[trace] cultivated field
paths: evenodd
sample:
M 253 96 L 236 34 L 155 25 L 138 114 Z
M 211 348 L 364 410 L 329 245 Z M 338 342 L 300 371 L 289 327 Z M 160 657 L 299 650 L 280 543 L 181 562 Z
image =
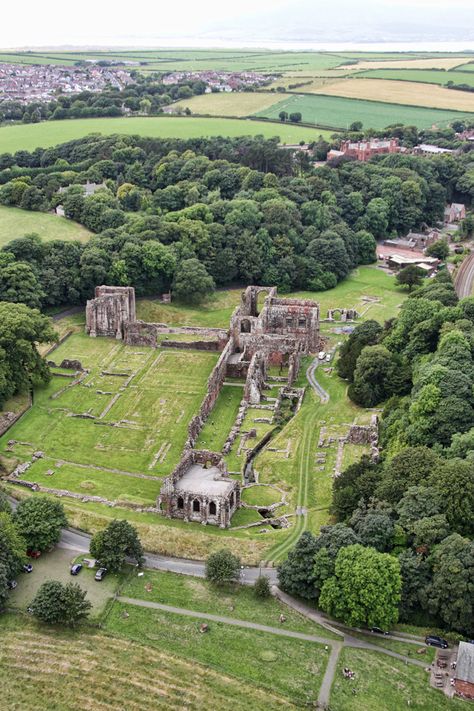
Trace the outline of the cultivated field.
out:
M 179 351 L 128 347 L 111 339 L 92 339 L 80 333 L 74 334 L 50 356 L 59 364 L 63 358 L 77 359 L 90 371 L 82 376 L 81 382 L 54 374 L 50 385 L 36 391 L 34 406 L 0 441 L 0 448 L 4 451 L 8 439 L 18 440 L 9 455 L 22 460 L 29 459 L 34 450 L 45 452 L 44 458 L 37 460 L 26 473 L 25 477 L 46 487 L 63 489 L 115 499 L 153 504 L 159 491 L 162 476 L 169 474 L 179 460 L 187 435 L 187 424 L 197 411 L 205 393 L 207 379 L 217 359 L 217 353 Z
M 371 70 L 362 72 L 359 76 L 373 79 L 396 80 L 401 80 L 413 82 L 430 83 L 444 85 L 451 80 L 456 84 L 467 84 L 474 87 L 474 72 L 459 71 L 455 70 L 449 71 L 430 70 L 394 69 L 380 69 L 378 70 Z
M 256 711 L 276 711 L 282 708 L 293 708 L 292 704 L 273 691 L 269 691 L 240 678 L 233 673 L 223 674 L 221 669 L 215 669 L 177 655 L 165 648 L 154 648 L 143 644 L 144 637 L 136 642 L 82 629 L 78 632 L 61 631 L 44 627 L 11 615 L 0 618 L 0 682 L 2 690 L 2 706 L 6 709 L 29 709 L 37 711 L 65 711 L 76 707 L 93 711 L 116 711 L 120 699 L 120 707 L 132 711 L 148 711 L 152 708 L 181 711 L 184 706 L 192 711 L 200 711 L 204 708 L 215 708 L 224 711 L 244 711 L 250 707 Z
M 176 102 L 171 106 L 175 110 L 183 110 L 188 108 L 195 114 L 205 114 L 213 116 L 232 116 L 241 117 L 248 116 L 268 108 L 277 101 L 281 95 L 277 95 L 269 92 L 242 92 L 222 93 L 217 93 L 205 94 Z
M 380 55 L 380 61 L 370 61 L 361 57 L 356 67 L 362 70 L 369 69 L 403 69 L 407 68 L 414 69 L 441 69 L 448 70 L 460 66 L 466 61 L 466 57 L 459 56 L 449 57 L 442 57 L 435 55 L 429 58 L 420 59 L 422 58 L 410 59 L 411 58 L 388 60 L 382 59 L 382 57 L 390 55 Z M 354 65 L 346 65 L 350 67 Z
M 474 112 L 474 93 L 451 90 L 443 87 L 426 84 L 415 84 L 404 81 L 400 81 L 376 79 L 361 79 L 351 78 L 336 82 L 315 91 L 327 95 L 375 101 L 381 101 L 393 103 L 469 112 Z
M 473 115 L 460 112 L 425 108 L 421 107 L 401 105 L 379 101 L 370 101 L 319 94 L 295 94 L 290 99 L 279 102 L 265 111 L 261 112 L 256 116 L 266 116 L 276 120 L 280 111 L 295 112 L 301 112 L 303 121 L 309 123 L 330 127 L 346 129 L 353 121 L 361 121 L 365 128 L 382 129 L 389 125 L 396 123 L 403 123 L 409 125 L 415 125 L 419 128 L 429 128 L 434 125 L 446 126 L 455 119 Z M 347 80 L 357 82 L 357 87 L 361 85 L 361 80 Z M 406 88 L 407 82 L 399 82 Z M 328 86 L 324 91 L 329 91 L 332 86 Z M 455 92 L 456 96 L 463 92 Z
M 91 133 L 138 135 L 153 137 L 188 139 L 204 136 L 225 136 L 234 137 L 246 135 L 262 135 L 267 138 L 278 136 L 283 143 L 297 143 L 302 140 L 313 140 L 318 135 L 310 128 L 287 124 L 283 125 L 254 121 L 245 121 L 237 119 L 180 117 L 130 117 L 132 118 L 79 119 L 0 127 L 0 153 L 7 152 L 13 153 L 19 150 L 33 150 L 37 147 L 47 148 L 67 141 L 84 137 Z
M 47 213 L 34 212 L 11 207 L 0 206 L 0 247 L 15 239 L 30 233 L 37 233 L 44 241 L 61 240 L 86 242 L 90 238 L 91 234 L 85 227 L 65 218 Z

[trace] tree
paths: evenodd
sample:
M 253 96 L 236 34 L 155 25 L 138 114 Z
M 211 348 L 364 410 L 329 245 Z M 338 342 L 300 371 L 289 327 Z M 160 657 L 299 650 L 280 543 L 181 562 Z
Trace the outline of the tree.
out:
M 128 521 L 114 519 L 104 530 L 100 531 L 93 536 L 90 545 L 90 551 L 100 564 L 111 571 L 120 571 L 125 562 L 126 558 L 133 558 L 138 565 L 142 565 L 144 561 L 143 550 L 135 528 Z
M 214 280 L 208 273 L 203 264 L 198 259 L 192 258 L 183 260 L 178 267 L 175 276 L 173 284 L 173 293 L 179 299 L 188 303 L 198 304 L 210 296 L 214 290 L 215 286 Z
M 289 553 L 287 559 L 278 567 L 278 578 L 280 587 L 287 593 L 309 599 L 313 599 L 317 598 L 318 592 L 315 586 L 316 580 L 314 572 L 314 556 L 318 550 L 317 539 L 311 532 L 305 531 L 301 536 L 295 546 Z
M 353 529 L 341 523 L 331 526 L 323 526 L 319 535 L 316 540 L 316 553 L 314 558 L 313 574 L 318 598 L 324 583 L 329 577 L 334 576 L 335 568 L 335 561 L 340 550 L 345 547 L 359 543 L 360 541 L 358 536 Z
M 349 129 L 350 132 L 358 132 L 362 131 L 363 127 L 363 123 L 360 121 L 355 121 L 350 124 Z
M 86 591 L 82 590 L 76 583 L 63 584 L 59 581 L 51 580 L 42 584 L 37 593 L 31 605 L 31 610 L 33 615 L 42 622 L 49 624 L 56 624 L 74 627 L 81 621 L 87 617 L 92 606 L 91 602 L 86 599 Z
M 451 459 L 431 473 L 430 482 L 433 493 L 440 497 L 440 510 L 445 514 L 451 529 L 463 535 L 474 537 L 474 461 L 463 461 L 459 459 Z
M 383 327 L 376 321 L 370 319 L 356 326 L 354 330 L 346 341 L 342 345 L 339 351 L 339 357 L 336 363 L 336 369 L 339 376 L 352 382 L 358 358 L 363 348 L 368 345 L 373 345 L 377 344 L 383 332 Z
M 439 458 L 433 451 L 426 447 L 407 447 L 386 463 L 380 483 L 376 491 L 376 497 L 394 504 L 400 501 L 409 487 L 422 485 L 427 482 L 439 463 Z
M 256 597 L 261 599 L 265 599 L 271 596 L 271 591 L 270 582 L 268 576 L 260 575 L 255 581 L 254 586 L 254 590 Z
M 442 261 L 445 261 L 449 254 L 450 250 L 446 239 L 440 239 L 429 245 L 425 252 L 429 256 L 434 257 Z
M 414 615 L 419 614 L 426 593 L 426 589 L 430 581 L 430 567 L 425 557 L 410 550 L 405 550 L 399 555 L 399 559 L 402 581 L 402 585 L 400 605 L 400 616 L 402 620 L 407 621 Z
M 338 521 L 345 521 L 350 517 L 362 500 L 367 503 L 372 496 L 381 478 L 381 467 L 373 462 L 368 456 L 363 456 L 359 461 L 346 468 L 339 476 L 334 479 L 333 486 L 333 497 L 331 505 L 331 513 L 335 516 Z
M 424 273 L 422 269 L 415 265 L 408 265 L 402 269 L 397 273 L 396 278 L 397 283 L 401 286 L 407 286 L 410 293 L 413 289 L 413 287 L 417 287 L 421 285 L 424 275 Z
M 376 248 L 377 244 L 375 239 L 371 233 L 365 230 L 359 230 L 356 234 L 358 257 L 358 264 L 370 264 L 376 261 L 377 257 L 376 252 Z
M 383 345 L 365 346 L 357 360 L 353 381 L 348 390 L 349 397 L 357 404 L 363 407 L 373 407 L 395 393 L 393 385 L 397 367 L 390 352 Z
M 289 118 L 290 122 L 292 122 L 297 123 L 302 121 L 302 114 L 299 112 L 294 112 L 289 114 Z
M 284 122 L 288 120 L 288 113 L 285 111 L 280 111 L 278 115 L 281 122 Z
M 240 575 L 240 569 L 241 563 L 239 558 L 233 554 L 227 549 L 222 549 L 209 555 L 206 562 L 206 579 L 217 585 L 238 582 Z
M 63 506 L 60 502 L 51 499 L 45 496 L 34 496 L 19 503 L 13 518 L 18 530 L 25 540 L 27 548 L 40 551 L 44 551 L 52 547 L 59 541 L 61 534 L 61 529 L 67 525 L 67 521 Z
M 368 627 L 377 626 L 387 630 L 398 621 L 398 607 L 402 585 L 400 573 L 400 565 L 397 559 L 388 554 L 378 552 L 373 549 L 357 544 L 341 549 L 336 559 L 335 574 L 324 583 L 319 600 L 320 607 L 329 614 L 352 626 L 363 626 Z
M 20 572 L 25 559 L 26 547 L 26 543 L 24 539 L 13 522 L 11 515 L 7 512 L 0 512 L 0 564 L 4 566 L 9 580 L 14 579 L 16 575 Z
M 362 544 L 366 546 L 371 546 L 382 553 L 392 549 L 395 530 L 394 523 L 388 511 L 381 508 L 366 506 L 363 502 L 354 512 L 350 520 L 350 524 L 358 536 Z
M 8 597 L 8 586 L 9 578 L 7 569 L 5 565 L 0 561 L 0 611 L 4 610 Z
M 33 270 L 29 264 L 9 260 L 4 258 L 8 255 L 4 254 L 0 256 L 0 301 L 15 303 L 22 303 L 32 308 L 39 308 L 44 295 Z
M 12 510 L 12 508 L 7 495 L 5 491 L 1 489 L 0 490 L 0 513 L 1 513 L 5 512 L 10 514 Z
M 426 600 L 425 605 L 430 613 L 439 617 L 446 625 L 466 634 L 472 634 L 474 630 L 474 542 L 454 533 L 442 541 L 434 550 L 429 558 L 429 562 L 432 568 L 432 579 L 426 590 Z

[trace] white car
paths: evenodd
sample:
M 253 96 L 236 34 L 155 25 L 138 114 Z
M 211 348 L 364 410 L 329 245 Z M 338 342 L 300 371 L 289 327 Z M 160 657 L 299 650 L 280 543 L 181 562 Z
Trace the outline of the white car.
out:
M 324 351 L 320 351 L 322 352 L 319 352 L 318 357 L 319 360 L 324 360 L 324 359 L 326 355 Z
M 328 353 L 327 355 L 326 353 L 325 360 L 328 362 L 330 362 L 331 358 L 331 354 Z

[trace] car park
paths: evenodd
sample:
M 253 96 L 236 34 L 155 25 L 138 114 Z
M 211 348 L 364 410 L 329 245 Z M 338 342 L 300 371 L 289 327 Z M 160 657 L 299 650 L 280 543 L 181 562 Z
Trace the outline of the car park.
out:
M 95 580 L 98 581 L 102 581 L 105 576 L 107 572 L 107 569 L 103 567 L 102 567 L 98 569 L 95 575 Z
M 33 567 L 32 564 L 28 563 L 23 565 L 23 572 L 27 573 L 31 573 L 33 571 Z
M 449 646 L 448 642 L 444 639 L 437 635 L 428 635 L 425 639 L 425 643 L 429 646 L 437 647 L 443 649 L 447 649 Z
M 74 576 L 79 574 L 82 569 L 82 564 L 78 563 L 73 565 L 72 566 L 70 570 L 70 574 Z

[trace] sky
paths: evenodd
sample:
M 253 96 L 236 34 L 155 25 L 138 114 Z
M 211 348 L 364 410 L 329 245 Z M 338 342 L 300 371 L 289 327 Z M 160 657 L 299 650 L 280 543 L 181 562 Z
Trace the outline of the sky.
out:
M 0 48 L 87 46 L 144 46 L 174 45 L 243 46 L 280 44 L 359 43 L 430 42 L 434 45 L 440 42 L 459 43 L 459 48 L 474 48 L 474 0 L 338 0 L 332 3 L 327 0 L 239 0 L 235 3 L 218 0 L 140 0 L 120 4 L 115 0 L 84 0 L 74 3 L 63 0 L 25 0 L 3 4 L 0 26 Z

